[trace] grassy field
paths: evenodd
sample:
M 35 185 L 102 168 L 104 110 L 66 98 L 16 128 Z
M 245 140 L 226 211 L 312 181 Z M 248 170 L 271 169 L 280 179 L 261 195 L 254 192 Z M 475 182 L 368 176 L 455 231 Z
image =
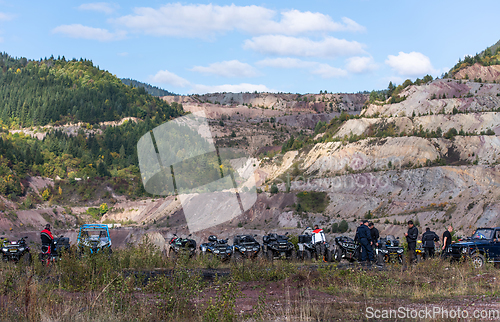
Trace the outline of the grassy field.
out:
M 452 264 L 436 259 L 427 261 L 404 269 L 400 266 L 366 269 L 353 265 L 316 262 L 310 263 L 250 260 L 235 264 L 202 258 L 190 259 L 182 256 L 176 262 L 169 260 L 148 244 L 115 251 L 111 257 L 104 254 L 82 257 L 66 254 L 58 264 L 46 267 L 35 261 L 31 266 L 0 263 L 0 321 L 340 321 L 354 321 L 367 320 L 366 308 L 390 309 L 402 306 L 419 309 L 434 305 L 472 309 L 496 307 L 500 293 L 500 271 L 491 265 L 476 270 L 467 263 Z M 211 279 L 203 278 L 202 272 L 218 273 L 222 276 Z M 439 318 L 431 321 L 443 321 L 447 318 Z

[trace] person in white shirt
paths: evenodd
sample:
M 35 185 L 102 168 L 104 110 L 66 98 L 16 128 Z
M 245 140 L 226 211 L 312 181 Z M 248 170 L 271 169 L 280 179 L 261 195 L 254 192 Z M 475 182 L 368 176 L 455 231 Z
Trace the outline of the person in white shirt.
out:
M 318 227 L 318 225 L 316 225 L 315 224 L 314 229 L 312 232 L 312 240 L 313 244 L 315 244 L 319 242 L 325 242 L 326 240 L 323 230 Z
M 316 256 L 321 256 L 325 254 L 326 252 L 326 248 L 325 241 L 326 243 L 326 238 L 322 229 L 319 228 L 318 225 L 314 225 L 314 229 L 312 232 L 312 242 L 316 249 Z

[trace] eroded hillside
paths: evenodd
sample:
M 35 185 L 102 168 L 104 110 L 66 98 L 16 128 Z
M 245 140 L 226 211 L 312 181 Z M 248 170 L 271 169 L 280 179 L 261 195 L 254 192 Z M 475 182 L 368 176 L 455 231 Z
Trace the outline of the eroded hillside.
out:
M 191 112 L 203 112 L 207 117 L 214 140 L 218 146 L 242 148 L 255 158 L 255 179 L 258 189 L 257 201 L 251 209 L 228 222 L 197 233 L 196 238 L 199 242 L 211 234 L 232 235 L 239 232 L 263 233 L 272 230 L 285 230 L 297 233 L 307 226 L 318 224 L 330 231 L 346 220 L 352 235 L 359 217 L 374 220 L 383 234 L 403 234 L 406 220 L 413 219 L 422 227 L 429 226 L 438 232 L 453 223 L 458 235 L 468 235 L 475 227 L 500 225 L 500 164 L 500 84 L 450 78 L 413 83 L 402 88 L 393 96 L 381 94 L 374 101 L 366 94 L 314 94 L 226 93 L 186 96 L 166 96 L 162 100 Z M 96 221 L 150 229 L 160 246 L 164 247 L 160 237 L 189 232 L 180 201 L 176 196 L 135 198 L 140 185 L 132 167 L 124 180 L 98 180 L 94 178 L 51 180 L 33 177 L 24 183 L 26 190 L 40 196 L 48 188 L 53 196 L 44 201 L 40 197 L 36 206 L 29 209 L 2 197 L 4 209 L 0 224 L 5 233 L 37 228 L 47 222 L 55 223 L 59 229 L 67 229 L 86 221 Z M 131 125 L 116 123 L 81 129 L 83 123 L 71 134 L 71 127 L 60 128 L 66 135 L 78 135 L 77 130 L 88 136 L 106 134 L 112 126 L 118 128 Z M 88 207 L 96 209 L 103 202 L 109 203 L 110 209 L 105 215 L 97 215 Z M 130 230 L 122 240 L 135 240 L 144 233 Z M 479 66 L 493 76 L 497 66 Z M 464 69 L 453 74 L 459 79 Z M 94 194 L 84 193 L 93 186 Z M 26 129 L 20 129 L 23 133 L 35 135 Z M 112 155 L 120 161 L 120 153 Z

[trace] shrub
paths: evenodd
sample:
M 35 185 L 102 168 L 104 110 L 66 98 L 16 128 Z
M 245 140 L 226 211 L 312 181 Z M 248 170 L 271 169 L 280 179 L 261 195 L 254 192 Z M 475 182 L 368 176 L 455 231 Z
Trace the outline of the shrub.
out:
M 454 128 L 450 128 L 444 135 L 445 138 L 447 139 L 451 139 L 455 136 L 459 134 L 458 133 L 456 129 Z
M 343 233 L 347 231 L 349 227 L 348 228 L 348 224 L 346 220 L 342 220 L 339 225 L 339 232 Z
M 303 191 L 297 194 L 298 200 L 298 207 L 299 205 L 306 211 L 311 212 L 320 213 L 324 212 L 329 202 L 329 198 L 326 192 Z

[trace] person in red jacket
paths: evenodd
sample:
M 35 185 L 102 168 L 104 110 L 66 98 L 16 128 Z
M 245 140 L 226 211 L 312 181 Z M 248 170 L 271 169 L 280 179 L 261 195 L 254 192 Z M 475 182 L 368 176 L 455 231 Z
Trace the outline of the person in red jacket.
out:
M 51 253 L 53 249 L 54 239 L 54 238 L 50 230 L 51 228 L 50 224 L 45 225 L 45 229 L 41 231 L 41 233 L 42 251 L 45 253 Z

